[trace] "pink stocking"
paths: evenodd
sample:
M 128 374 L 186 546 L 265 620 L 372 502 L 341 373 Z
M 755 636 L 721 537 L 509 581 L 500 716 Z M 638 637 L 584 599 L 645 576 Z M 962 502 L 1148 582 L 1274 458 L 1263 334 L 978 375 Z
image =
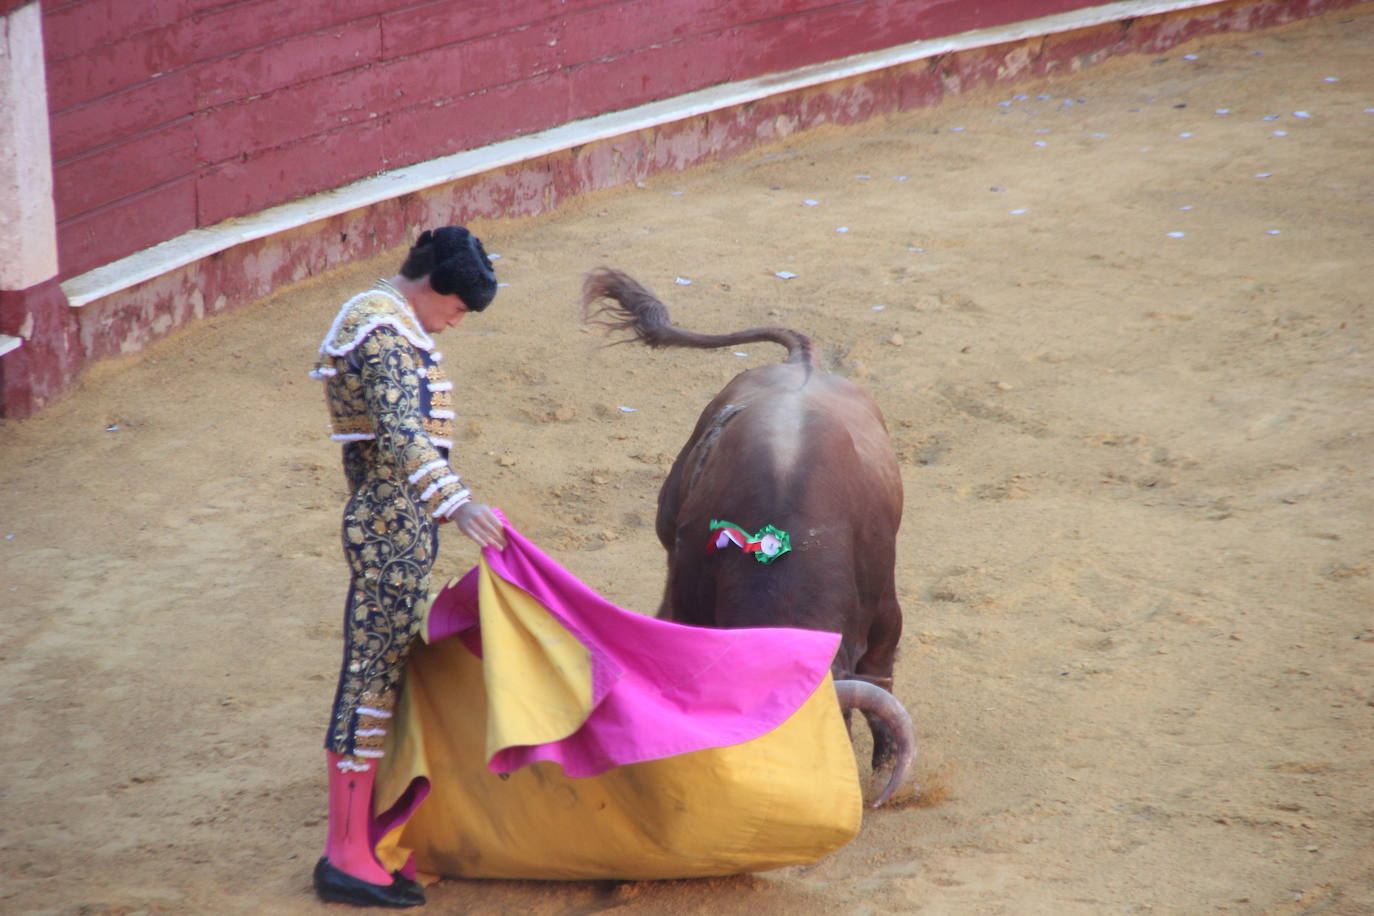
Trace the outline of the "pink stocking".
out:
M 379 885 L 391 885 L 394 877 L 378 863 L 373 850 L 372 827 L 372 799 L 376 772 L 374 762 L 327 751 L 329 778 L 328 828 L 325 855 L 336 868 L 366 882 Z

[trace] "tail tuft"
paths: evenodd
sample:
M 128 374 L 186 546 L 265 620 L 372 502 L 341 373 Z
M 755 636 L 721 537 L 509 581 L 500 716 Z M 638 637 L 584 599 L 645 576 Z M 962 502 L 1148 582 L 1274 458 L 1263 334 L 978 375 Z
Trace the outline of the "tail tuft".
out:
M 764 341 L 780 344 L 788 349 L 787 362 L 816 367 L 811 340 L 805 335 L 791 329 L 778 327 L 759 327 L 726 334 L 702 334 L 677 328 L 672 325 L 666 306 L 647 288 L 622 271 L 603 267 L 590 271 L 584 281 L 582 303 L 585 321 L 602 326 L 613 332 L 630 330 L 637 340 L 653 348 L 680 347 L 707 349 Z

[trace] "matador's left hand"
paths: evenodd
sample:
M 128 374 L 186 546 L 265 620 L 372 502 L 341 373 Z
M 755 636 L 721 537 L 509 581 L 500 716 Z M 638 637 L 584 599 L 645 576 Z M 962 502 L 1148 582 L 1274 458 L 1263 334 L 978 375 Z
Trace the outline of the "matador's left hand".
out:
M 450 518 L 461 531 L 480 546 L 490 546 L 503 550 L 506 545 L 503 523 L 487 505 L 469 501 L 460 506 Z

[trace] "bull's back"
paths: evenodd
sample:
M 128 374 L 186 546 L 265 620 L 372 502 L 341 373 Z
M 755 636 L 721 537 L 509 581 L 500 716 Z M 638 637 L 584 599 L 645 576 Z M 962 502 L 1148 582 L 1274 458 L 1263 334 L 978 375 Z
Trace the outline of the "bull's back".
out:
M 839 630 L 838 621 L 797 619 L 809 607 L 823 608 L 853 601 L 864 553 L 877 544 L 891 544 L 900 520 L 901 482 L 891 444 L 877 407 L 868 396 L 849 381 L 801 366 L 773 365 L 741 374 L 711 403 L 674 469 L 660 505 L 660 535 L 670 547 L 670 589 L 664 610 L 677 619 L 698 624 L 736 626 L 762 623 L 737 618 L 757 603 L 740 594 L 729 597 L 722 591 L 767 589 L 771 605 L 793 608 L 772 622 Z M 753 531 L 770 524 L 789 532 L 795 553 L 770 566 L 732 563 L 733 558 L 709 557 L 705 551 L 712 519 L 724 519 Z M 817 601 L 825 591 L 834 591 L 834 600 Z
M 888 494 L 899 510 L 901 501 L 900 474 L 891 441 L 878 406 L 866 392 L 846 379 L 796 364 L 774 364 L 750 370 L 737 376 L 707 405 L 674 470 L 681 473 L 679 506 L 730 491 L 743 499 L 747 494 L 727 484 L 730 479 L 751 484 L 750 490 L 767 490 L 775 503 L 786 502 L 786 496 L 815 488 L 825 492 L 825 476 L 835 474 L 861 479 L 877 494 Z

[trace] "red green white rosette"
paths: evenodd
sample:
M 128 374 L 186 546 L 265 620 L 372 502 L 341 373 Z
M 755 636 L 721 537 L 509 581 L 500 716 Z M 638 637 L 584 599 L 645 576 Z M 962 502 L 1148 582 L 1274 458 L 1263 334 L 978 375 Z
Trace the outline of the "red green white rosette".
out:
M 769 564 L 791 550 L 789 534 L 770 524 L 751 535 L 743 528 L 733 523 L 721 520 L 712 520 L 709 528 L 714 533 L 708 545 L 708 552 L 713 552 L 733 543 L 747 553 L 752 553 L 756 561 L 762 564 Z

